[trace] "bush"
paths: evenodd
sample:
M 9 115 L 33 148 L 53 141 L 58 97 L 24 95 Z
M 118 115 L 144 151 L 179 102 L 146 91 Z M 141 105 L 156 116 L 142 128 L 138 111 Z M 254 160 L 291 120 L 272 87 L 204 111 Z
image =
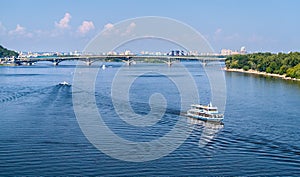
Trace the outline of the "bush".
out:
M 243 69 L 244 71 L 248 71 L 250 69 L 249 66 L 244 66 Z

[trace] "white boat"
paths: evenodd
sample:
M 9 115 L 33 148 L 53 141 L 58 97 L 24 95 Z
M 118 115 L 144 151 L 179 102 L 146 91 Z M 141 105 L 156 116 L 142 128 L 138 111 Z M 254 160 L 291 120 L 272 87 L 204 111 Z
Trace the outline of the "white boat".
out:
M 224 115 L 219 113 L 217 107 L 212 106 L 211 102 L 210 104 L 206 105 L 197 104 L 193 104 L 191 105 L 191 109 L 188 110 L 186 115 L 189 117 L 195 118 L 198 119 L 205 121 L 211 121 L 220 122 L 224 119 Z
M 70 86 L 72 85 L 65 81 L 62 82 L 60 82 L 59 85 L 64 86 Z

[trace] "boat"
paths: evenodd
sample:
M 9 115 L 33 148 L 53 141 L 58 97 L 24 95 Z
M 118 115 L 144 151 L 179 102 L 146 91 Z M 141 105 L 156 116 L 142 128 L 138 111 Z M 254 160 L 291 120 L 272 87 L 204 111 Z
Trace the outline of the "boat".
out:
M 224 119 L 224 115 L 219 113 L 217 107 L 212 106 L 211 102 L 210 104 L 206 105 L 198 104 L 193 104 L 191 105 L 191 109 L 188 110 L 186 115 L 189 117 L 195 118 L 198 119 L 205 121 L 220 122 Z
M 60 82 L 59 85 L 64 86 L 70 86 L 72 85 L 65 81 L 62 82 Z

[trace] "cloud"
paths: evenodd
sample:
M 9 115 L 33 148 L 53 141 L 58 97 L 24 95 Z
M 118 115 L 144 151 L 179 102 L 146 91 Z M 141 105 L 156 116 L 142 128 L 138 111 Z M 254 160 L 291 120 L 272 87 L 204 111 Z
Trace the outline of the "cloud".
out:
M 104 26 L 104 30 L 112 30 L 114 27 L 114 25 L 110 23 L 109 23 Z
M 215 31 L 215 35 L 217 35 L 221 34 L 223 30 L 220 28 L 219 28 Z
M 64 17 L 58 22 L 60 23 L 55 22 L 55 26 L 58 28 L 62 29 L 66 29 L 70 27 L 69 24 L 69 23 L 71 19 L 71 15 L 69 13 L 65 13 Z
M 11 30 L 10 33 L 13 34 L 21 34 L 25 33 L 25 29 L 26 31 L 25 27 L 23 27 L 20 25 L 18 23 L 15 30 Z
M 109 36 L 107 35 L 116 35 L 123 36 L 134 35 L 132 34 L 134 30 L 136 27 L 136 23 L 133 22 L 131 23 L 126 27 L 124 28 L 115 27 L 113 24 L 109 23 L 105 25 L 104 24 L 104 28 L 103 35 Z
M 105 36 L 108 36 L 112 34 L 117 34 L 118 32 L 119 31 L 114 29 L 115 27 L 113 24 L 109 23 L 105 25 L 104 26 L 103 33 L 101 33 Z
M 31 37 L 34 35 L 31 33 L 26 31 L 26 28 L 22 26 L 19 24 L 17 24 L 16 28 L 14 30 L 10 30 L 8 34 L 10 35 L 17 36 Z
M 128 27 L 129 30 L 131 30 L 135 28 L 136 26 L 136 25 L 133 21 Z
M 91 30 L 95 29 L 95 27 L 92 21 L 83 21 L 82 23 L 78 28 L 78 32 L 81 34 L 85 34 Z
M 133 21 L 127 28 L 125 32 L 120 35 L 124 36 L 129 35 L 131 33 L 133 33 L 131 32 L 135 29 L 136 25 Z

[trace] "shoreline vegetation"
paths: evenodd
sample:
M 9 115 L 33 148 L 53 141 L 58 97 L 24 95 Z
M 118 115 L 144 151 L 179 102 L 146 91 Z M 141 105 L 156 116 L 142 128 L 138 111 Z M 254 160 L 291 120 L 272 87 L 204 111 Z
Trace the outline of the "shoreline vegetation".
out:
M 286 80 L 300 81 L 300 79 L 288 77 L 285 76 L 287 75 L 273 74 L 264 72 L 260 72 L 255 70 L 251 70 L 251 69 L 246 71 L 242 69 L 234 69 L 225 67 L 224 70 L 228 72 L 237 72 L 251 74 L 266 76 L 268 76 L 280 78 Z
M 223 69 L 226 71 L 233 72 L 237 72 L 253 74 L 267 76 L 276 77 L 288 80 L 300 81 L 300 52 L 291 52 L 287 54 L 283 53 L 274 54 L 268 53 L 262 53 L 244 54 L 228 56 L 225 61 L 226 67 Z

